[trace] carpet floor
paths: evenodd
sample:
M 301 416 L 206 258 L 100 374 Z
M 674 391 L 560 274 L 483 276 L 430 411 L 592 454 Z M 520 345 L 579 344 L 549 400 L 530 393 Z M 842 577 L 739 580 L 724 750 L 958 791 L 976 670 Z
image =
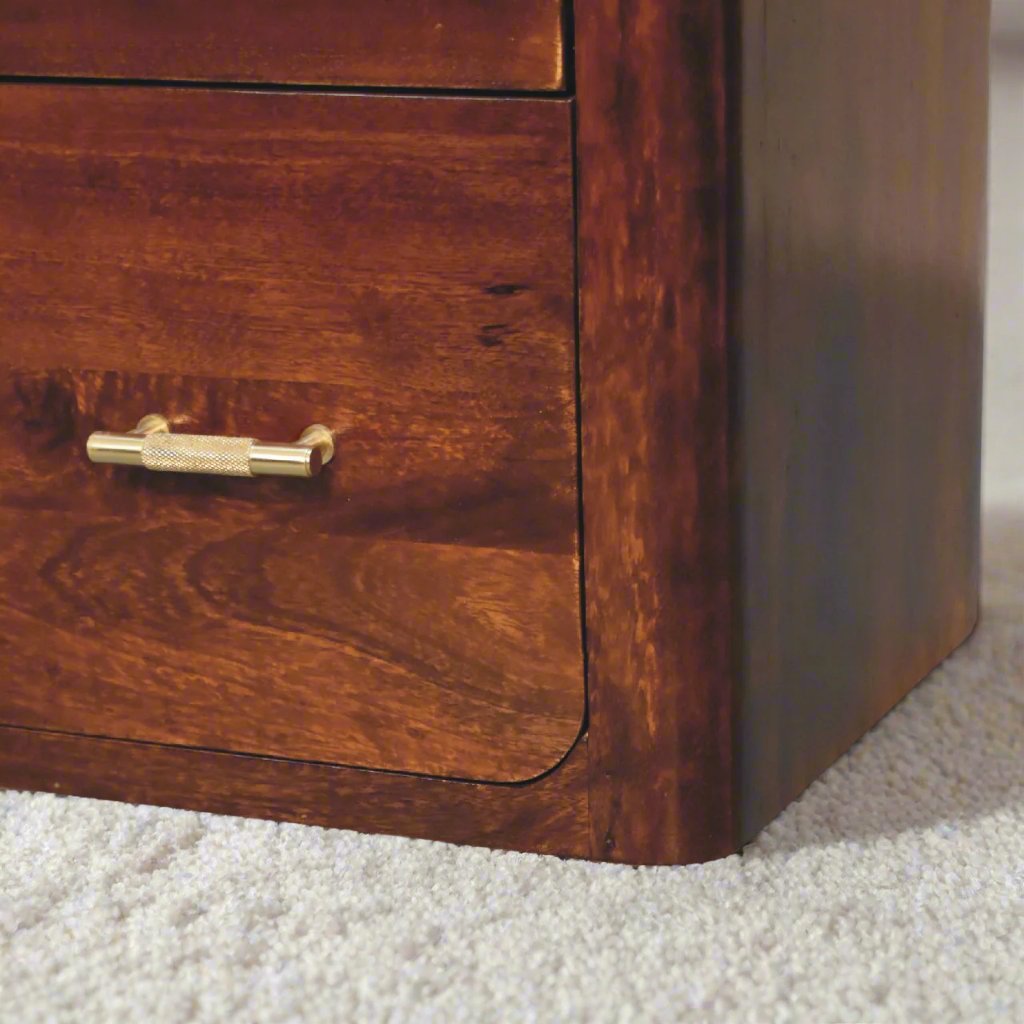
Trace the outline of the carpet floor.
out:
M 992 512 L 988 519 L 984 619 L 974 637 L 740 856 L 693 868 L 636 870 L 344 832 L 38 794 L 0 793 L 0 1019 L 13 1022 L 360 1021 L 653 1021 L 1024 1021 L 1024 516 Z

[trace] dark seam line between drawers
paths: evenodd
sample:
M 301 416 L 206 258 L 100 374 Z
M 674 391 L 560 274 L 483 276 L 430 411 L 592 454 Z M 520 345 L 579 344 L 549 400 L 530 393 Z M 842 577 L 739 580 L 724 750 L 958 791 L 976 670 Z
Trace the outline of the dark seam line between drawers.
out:
M 528 90 L 504 89 L 409 87 L 361 85 L 357 86 L 301 83 L 274 83 L 235 81 L 213 81 L 182 79 L 146 79 L 117 77 L 0 75 L 0 85 L 54 85 L 86 87 L 115 87 L 149 89 L 192 90 L 263 93 L 268 94 L 319 94 L 349 96 L 389 96 L 407 98 L 457 98 L 523 100 L 565 100 L 573 95 L 571 90 Z
M 589 668 L 586 606 L 584 492 L 582 445 L 583 416 L 582 409 L 582 385 L 580 356 L 581 320 L 581 293 L 579 241 L 580 237 L 579 214 L 579 163 L 577 151 L 578 127 L 578 109 L 573 101 L 570 105 L 573 221 L 574 338 L 575 437 L 576 443 L 577 517 L 577 551 L 579 587 L 579 609 L 581 629 L 584 708 L 581 724 L 581 736 L 587 733 L 589 726 Z
M 180 744 L 133 738 L 112 736 L 99 733 L 89 733 L 0 722 L 0 730 L 14 730 L 25 733 L 73 738 L 92 741 L 159 748 L 167 750 L 207 754 L 268 762 L 368 773 L 464 785 L 516 788 L 531 786 L 540 783 L 559 770 L 587 735 L 583 729 L 555 764 L 541 773 L 528 779 L 511 781 L 485 780 L 396 769 L 380 768 L 336 762 L 287 757 L 188 744 Z M 6 788 L 0 783 L 0 789 Z

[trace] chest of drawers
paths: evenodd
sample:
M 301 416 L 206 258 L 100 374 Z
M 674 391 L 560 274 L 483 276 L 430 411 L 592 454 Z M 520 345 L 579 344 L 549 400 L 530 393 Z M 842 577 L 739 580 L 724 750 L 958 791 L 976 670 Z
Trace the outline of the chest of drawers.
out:
M 979 412 L 987 85 L 987 0 L 756 3 L 718 0 L 441 0 L 257 2 L 15 0 L 0 11 L 0 673 L 0 784 L 634 863 L 675 863 L 725 855 L 747 840 L 967 636 L 977 616 Z

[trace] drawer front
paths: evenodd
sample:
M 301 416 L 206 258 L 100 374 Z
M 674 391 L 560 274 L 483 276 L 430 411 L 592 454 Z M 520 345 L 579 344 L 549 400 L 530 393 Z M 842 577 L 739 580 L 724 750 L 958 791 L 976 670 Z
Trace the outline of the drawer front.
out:
M 564 87 L 562 0 L 398 0 L 370 4 L 362 0 L 215 0 L 146 0 L 6 0 L 0 7 L 0 75 L 68 76 L 205 81 L 299 83 L 390 87 L 554 90 Z
M 6 84 L 0 90 L 0 624 L 0 723 L 482 780 L 530 779 L 555 764 L 579 735 L 584 705 L 578 580 L 573 226 L 569 104 L 560 100 L 425 99 Z M 92 465 L 84 452 L 90 431 L 128 431 L 143 415 L 159 412 L 186 431 L 290 441 L 316 420 L 338 432 L 337 458 L 314 480 L 228 479 Z

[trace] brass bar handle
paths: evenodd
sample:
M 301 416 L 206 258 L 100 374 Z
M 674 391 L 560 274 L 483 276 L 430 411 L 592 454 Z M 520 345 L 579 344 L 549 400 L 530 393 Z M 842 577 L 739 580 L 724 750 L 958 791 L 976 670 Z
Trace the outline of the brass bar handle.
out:
M 332 460 L 335 452 L 333 433 L 325 425 L 315 424 L 307 428 L 294 444 L 268 443 L 249 438 L 182 434 L 172 434 L 169 422 L 161 415 L 153 414 L 143 417 L 133 431 L 125 433 L 95 432 L 87 439 L 87 455 L 93 463 L 143 467 L 152 471 L 243 477 L 271 476 L 308 478 L 317 476 L 323 467 Z

